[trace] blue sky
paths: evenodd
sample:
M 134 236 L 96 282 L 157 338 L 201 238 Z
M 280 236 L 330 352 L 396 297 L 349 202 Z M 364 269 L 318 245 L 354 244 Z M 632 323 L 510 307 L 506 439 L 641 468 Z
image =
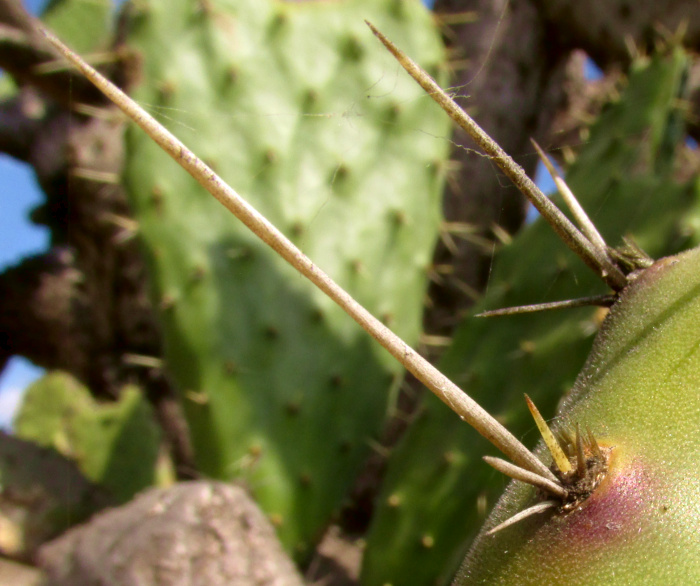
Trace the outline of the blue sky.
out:
M 0 181 L 3 186 L 4 194 L 0 216 L 0 269 L 11 264 L 15 264 L 24 256 L 41 252 L 47 248 L 49 237 L 47 229 L 35 226 L 27 221 L 27 216 L 30 210 L 42 201 L 42 195 L 36 183 L 32 169 L 27 165 L 18 162 L 6 155 L 0 154 Z M 42 372 L 26 360 L 14 357 L 0 376 L 0 427 L 6 426 L 9 417 L 19 399 L 21 390 Z
M 35 180 L 33 171 L 29 166 L 19 162 L 4 154 L 0 154 L 0 183 L 5 194 L 0 211 L 0 270 L 9 265 L 17 264 L 24 256 L 40 253 L 48 247 L 49 234 L 47 229 L 33 225 L 28 220 L 29 212 L 42 201 L 43 197 Z M 42 371 L 24 359 L 15 356 L 0 376 L 0 427 L 7 427 L 18 404 L 24 388 L 41 375 Z M 32 13 L 39 14 L 49 0 L 22 0 Z M 546 189 L 548 176 L 540 172 L 539 176 L 546 184 L 541 186 Z M 434 0 L 424 0 L 425 4 L 432 7 Z
M 15 264 L 24 256 L 41 252 L 47 248 L 49 240 L 48 230 L 31 224 L 27 219 L 30 211 L 43 199 L 32 170 L 29 166 L 21 163 L 4 154 L 0 154 L 0 182 L 3 186 L 4 194 L 0 215 L 0 270 L 8 265 Z M 24 359 L 14 357 L 0 376 L 0 427 L 7 427 L 21 396 L 21 391 L 43 372 Z M 42 10 L 48 0 L 24 0 L 24 4 L 35 14 Z

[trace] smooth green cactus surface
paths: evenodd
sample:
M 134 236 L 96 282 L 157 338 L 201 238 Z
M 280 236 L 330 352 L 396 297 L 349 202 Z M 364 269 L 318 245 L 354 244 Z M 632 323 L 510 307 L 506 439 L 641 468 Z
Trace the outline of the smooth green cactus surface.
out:
M 29 387 L 14 423 L 15 434 L 19 437 L 53 449 L 75 462 L 85 477 L 106 489 L 115 502 L 126 502 L 137 492 L 154 484 L 157 478 L 158 456 L 161 438 L 149 405 L 136 388 L 125 388 L 118 402 L 98 404 L 86 388 L 67 373 L 54 372 L 44 376 Z
M 417 343 L 428 267 L 439 226 L 439 203 L 449 124 L 437 107 L 400 73 L 391 57 L 377 44 L 362 19 L 370 19 L 403 41 L 433 74 L 439 75 L 444 51 L 431 16 L 417 0 L 316 2 L 149 0 L 135 3 L 127 26 L 126 45 L 143 68 L 132 93 L 335 280 L 410 343 Z M 276 525 L 285 545 L 303 557 L 345 498 L 390 406 L 390 391 L 401 375 L 400 367 L 324 295 L 313 288 L 210 197 L 144 134 L 136 129 L 128 131 L 125 179 L 150 265 L 154 298 L 162 316 L 167 365 L 181 391 L 200 469 L 211 477 L 243 480 Z
M 700 184 L 697 180 L 684 184 L 675 183 L 671 175 L 674 150 L 682 137 L 682 113 L 678 110 L 687 61 L 680 50 L 635 63 L 620 99 L 605 108 L 565 179 L 610 244 L 619 245 L 621 236 L 630 235 L 653 257 L 674 253 L 700 241 L 697 226 Z M 492 447 L 432 396 L 426 396 L 417 420 L 393 454 L 368 540 L 363 572 L 365 585 L 448 583 L 468 547 L 507 480 L 480 460 L 484 454 L 496 455 Z M 586 308 L 508 317 L 467 319 L 458 330 L 440 368 L 527 444 L 535 443 L 537 434 L 522 397 L 526 392 L 548 417 L 559 400 L 572 385 L 587 356 L 600 320 L 600 310 Z M 607 292 L 591 271 L 572 255 L 543 222 L 534 222 L 495 256 L 487 293 L 474 311 L 574 298 Z
M 592 495 L 570 514 L 545 513 L 491 535 L 480 535 L 468 556 L 457 584 L 523 584 L 581 585 L 644 584 L 649 586 L 700 583 L 700 486 L 696 469 L 700 456 L 700 306 L 700 247 L 688 252 L 660 260 L 627 287 L 603 324 L 590 358 L 571 392 L 561 406 L 557 427 L 571 427 L 575 422 L 591 429 L 602 446 L 611 449 L 608 474 Z M 533 502 L 533 490 L 520 483 L 511 484 L 485 526 L 495 525 Z

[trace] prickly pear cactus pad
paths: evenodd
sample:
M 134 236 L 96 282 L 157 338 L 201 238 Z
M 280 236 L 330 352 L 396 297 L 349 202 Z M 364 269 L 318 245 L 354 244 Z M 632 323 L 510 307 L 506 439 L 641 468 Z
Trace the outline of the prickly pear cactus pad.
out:
M 98 404 L 88 390 L 70 375 L 60 372 L 53 372 L 44 376 L 28 388 L 14 423 L 16 436 L 54 449 L 76 463 L 85 477 L 107 489 L 114 502 L 124 502 L 133 497 L 135 493 L 154 484 L 156 480 L 158 454 L 161 438 L 149 405 L 136 388 L 124 388 L 119 402 Z
M 700 459 L 700 328 L 700 248 L 658 261 L 628 286 L 604 323 L 587 364 L 561 408 L 560 429 L 578 423 L 594 429 L 601 446 L 610 450 L 607 475 L 589 498 L 569 514 L 544 514 L 490 536 L 482 534 L 467 558 L 458 584 L 645 584 L 654 585 L 699 583 L 700 579 L 700 493 L 696 464 Z M 506 518 L 532 502 L 533 493 L 514 482 L 498 504 L 486 527 Z
M 657 258 L 698 242 L 698 234 L 689 229 L 697 217 L 700 187 L 697 179 L 686 184 L 675 183 L 671 174 L 675 149 L 683 135 L 678 97 L 682 96 L 686 60 L 680 51 L 635 63 L 620 100 L 607 106 L 567 175 L 567 182 L 611 245 L 618 245 L 622 236 L 632 234 L 641 247 Z M 493 449 L 432 396 L 426 396 L 418 419 L 392 455 L 379 507 L 369 536 L 363 571 L 366 584 L 434 584 L 437 576 L 448 583 L 469 544 L 507 481 L 481 461 L 482 455 L 495 455 Z M 588 353 L 605 310 L 586 308 L 495 318 L 470 318 L 459 328 L 440 368 L 524 442 L 533 444 L 538 437 L 522 396 L 527 392 L 549 418 L 562 395 L 571 387 Z M 494 261 L 488 291 L 475 311 L 580 297 L 607 292 L 593 274 L 560 243 L 545 223 L 535 222 L 500 251 Z
M 181 139 L 348 291 L 410 343 L 417 342 L 428 266 L 438 229 L 442 163 L 447 155 L 449 124 L 438 108 L 402 75 L 362 22 L 369 18 L 404 40 L 433 74 L 439 75 L 444 52 L 430 15 L 418 1 L 390 0 L 319 2 L 149 0 L 134 3 L 125 44 L 139 59 L 141 71 L 132 95 L 152 108 Z M 388 410 L 387 393 L 400 376 L 400 369 L 360 328 L 256 239 L 140 132 L 129 130 L 125 177 L 152 271 L 153 294 L 161 313 L 166 342 L 166 362 L 181 390 L 199 465 L 209 477 L 243 480 L 276 525 L 284 543 L 302 557 L 343 500 Z

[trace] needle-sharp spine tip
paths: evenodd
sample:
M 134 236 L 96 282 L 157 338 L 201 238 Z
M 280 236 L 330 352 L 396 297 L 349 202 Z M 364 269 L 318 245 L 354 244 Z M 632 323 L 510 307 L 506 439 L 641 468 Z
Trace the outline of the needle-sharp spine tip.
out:
M 484 461 L 498 471 L 514 479 L 531 485 L 553 496 L 563 499 L 567 498 L 568 492 L 562 485 L 540 475 L 524 469 L 502 459 L 489 456 L 483 456 Z
M 565 475 L 569 474 L 573 468 L 568 458 L 546 422 L 535 405 L 526 393 L 525 399 L 533 418 L 553 459 L 556 466 L 561 473 Z
M 486 535 L 489 536 L 494 534 L 531 516 L 536 514 L 541 513 L 558 506 L 557 501 L 543 501 L 516 514 L 486 532 Z
M 582 436 L 580 432 L 580 426 L 577 422 L 576 427 L 576 433 L 575 437 L 576 445 L 576 453 L 577 473 L 579 477 L 584 477 L 586 470 L 586 460 L 584 450 L 584 446 Z

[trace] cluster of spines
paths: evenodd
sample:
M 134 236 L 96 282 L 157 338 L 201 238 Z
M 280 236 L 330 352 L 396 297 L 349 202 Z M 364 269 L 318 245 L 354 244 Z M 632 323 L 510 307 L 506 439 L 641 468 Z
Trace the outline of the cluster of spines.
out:
M 493 534 L 533 515 L 554 509 L 562 513 L 571 512 L 590 496 L 605 475 L 608 458 L 589 429 L 585 436 L 581 433 L 580 426 L 576 424 L 574 433 L 562 428 L 555 434 L 550 428 L 531 399 L 525 394 L 525 400 L 547 448 L 553 459 L 551 471 L 554 478 L 526 470 L 499 458 L 485 456 L 484 460 L 494 468 L 516 480 L 530 484 L 537 489 L 543 500 L 513 516 L 489 530 L 486 534 Z

